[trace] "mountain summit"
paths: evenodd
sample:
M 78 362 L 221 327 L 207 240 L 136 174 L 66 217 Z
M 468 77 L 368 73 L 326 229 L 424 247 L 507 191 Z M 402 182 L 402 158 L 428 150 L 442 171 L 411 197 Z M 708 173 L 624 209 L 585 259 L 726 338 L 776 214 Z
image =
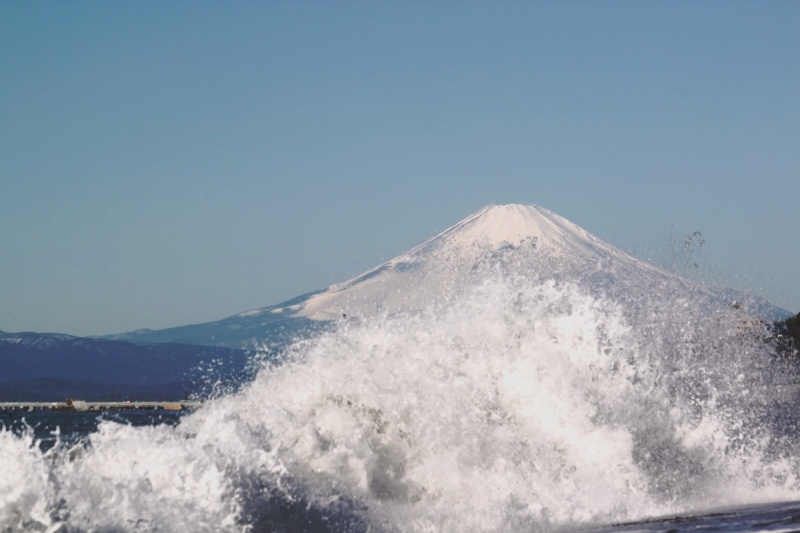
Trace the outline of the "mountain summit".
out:
M 361 275 L 311 296 L 306 300 L 286 307 L 268 308 L 251 311 L 239 316 L 267 312 L 273 313 L 287 311 L 295 316 L 318 320 L 332 320 L 347 315 L 365 316 L 378 312 L 397 312 L 418 309 L 427 305 L 432 298 L 451 292 L 479 277 L 476 273 L 486 261 L 498 261 L 513 253 L 519 268 L 527 274 L 550 275 L 556 269 L 564 269 L 566 265 L 594 265 L 601 261 L 636 270 L 656 270 L 651 266 L 606 243 L 564 218 L 540 206 L 511 204 L 488 206 L 407 252 Z
M 528 243 L 536 245 L 550 253 L 561 254 L 571 252 L 584 254 L 601 250 L 610 251 L 614 248 L 604 243 L 578 226 L 548 210 L 535 205 L 509 204 L 511 205 L 492 205 L 484 208 L 409 252 L 411 254 L 420 249 L 424 249 L 435 243 L 461 250 L 495 248 L 506 246 L 518 246 Z
M 633 293 L 662 291 L 667 284 L 697 293 L 706 290 L 634 257 L 603 241 L 564 218 L 537 205 L 489 205 L 405 253 L 352 279 L 277 305 L 251 310 L 214 322 L 155 331 L 143 330 L 108 337 L 135 342 L 170 342 L 252 348 L 269 341 L 280 344 L 295 336 L 298 330 L 318 327 L 347 318 L 365 318 L 377 315 L 420 310 L 479 283 L 496 271 L 581 283 L 590 291 L 600 294 L 614 293 L 625 298 L 633 298 Z

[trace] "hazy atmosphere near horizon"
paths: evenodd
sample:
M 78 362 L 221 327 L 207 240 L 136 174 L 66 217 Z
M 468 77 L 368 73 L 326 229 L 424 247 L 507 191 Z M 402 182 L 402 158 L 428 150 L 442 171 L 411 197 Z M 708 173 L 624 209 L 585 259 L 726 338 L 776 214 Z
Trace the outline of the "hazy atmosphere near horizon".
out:
M 540 204 L 620 248 L 658 264 L 691 264 L 688 274 L 737 288 L 752 289 L 794 313 L 800 306 L 800 2 L 503 2 L 304 3 L 286 2 L 5 2 L 0 3 L 0 330 L 54 332 L 90 335 L 199 323 L 274 303 L 344 280 L 397 255 L 490 203 Z M 706 243 L 688 259 L 679 255 L 684 235 L 701 232 Z

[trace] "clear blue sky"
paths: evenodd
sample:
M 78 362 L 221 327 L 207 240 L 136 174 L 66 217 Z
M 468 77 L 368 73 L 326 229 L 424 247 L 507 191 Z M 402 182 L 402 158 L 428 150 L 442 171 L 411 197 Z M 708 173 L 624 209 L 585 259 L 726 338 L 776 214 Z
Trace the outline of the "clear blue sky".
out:
M 667 240 L 700 230 L 706 238 L 701 266 L 728 284 L 753 287 L 789 310 L 800 311 L 800 2 L 130 2 L 38 2 L 0 1 L 0 330 L 99 334 L 202 322 L 270 304 L 344 280 L 402 252 L 489 203 L 536 203 L 561 214 L 607 241 L 657 262 L 669 254 Z

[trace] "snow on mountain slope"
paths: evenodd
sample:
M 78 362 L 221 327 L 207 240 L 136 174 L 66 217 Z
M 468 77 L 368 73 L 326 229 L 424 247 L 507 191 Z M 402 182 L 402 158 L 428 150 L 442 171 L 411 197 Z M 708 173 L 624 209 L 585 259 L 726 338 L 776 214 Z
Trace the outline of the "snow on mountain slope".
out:
M 514 253 L 518 269 L 526 274 L 550 275 L 567 267 L 593 268 L 601 263 L 627 269 L 666 274 L 606 243 L 576 225 L 544 208 L 514 204 L 488 206 L 411 250 L 388 262 L 355 278 L 329 288 L 292 307 L 293 316 L 322 320 L 336 319 L 345 315 L 369 315 L 378 311 L 397 312 L 418 309 L 428 304 L 432 298 L 439 298 L 479 278 L 476 273 L 487 260 L 499 260 L 501 255 Z
M 698 295 L 715 306 L 722 300 L 707 289 L 642 261 L 603 241 L 559 215 L 535 205 L 492 205 L 481 210 L 405 253 L 352 279 L 277 305 L 247 311 L 218 321 L 154 331 L 142 330 L 108 337 L 135 342 L 171 342 L 252 348 L 269 343 L 281 345 L 295 338 L 298 333 L 346 318 L 363 319 L 379 315 L 429 310 L 432 305 L 447 305 L 447 301 L 497 275 L 518 275 L 578 284 L 593 294 L 628 302 L 634 316 L 642 310 L 659 307 L 659 296 L 668 292 Z

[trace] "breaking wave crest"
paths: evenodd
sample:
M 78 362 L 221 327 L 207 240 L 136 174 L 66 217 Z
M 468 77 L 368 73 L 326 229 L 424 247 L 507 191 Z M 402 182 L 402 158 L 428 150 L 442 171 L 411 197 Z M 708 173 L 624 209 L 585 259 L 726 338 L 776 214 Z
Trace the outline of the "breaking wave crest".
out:
M 417 313 L 344 320 L 332 331 L 294 345 L 237 394 L 213 400 L 177 425 L 136 428 L 106 421 L 77 448 L 62 446 L 42 454 L 29 436 L 0 431 L 0 530 L 124 531 L 347 531 L 535 531 L 622 520 L 729 504 L 799 498 L 794 426 L 788 421 L 787 369 L 772 355 L 758 324 L 676 287 L 666 286 L 632 295 L 628 289 L 593 291 L 582 283 L 514 275 L 497 270 L 470 289 Z

